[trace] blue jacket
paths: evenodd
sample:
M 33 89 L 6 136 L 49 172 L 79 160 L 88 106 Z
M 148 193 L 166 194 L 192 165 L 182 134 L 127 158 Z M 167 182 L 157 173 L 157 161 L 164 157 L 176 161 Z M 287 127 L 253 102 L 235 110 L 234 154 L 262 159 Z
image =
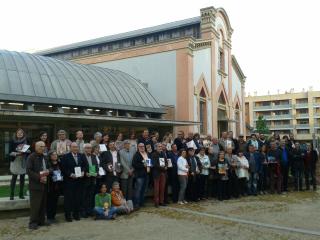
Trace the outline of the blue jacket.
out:
M 254 172 L 258 173 L 261 173 L 262 171 L 261 156 L 259 152 L 254 152 L 253 155 L 254 153 L 255 165 L 256 171 Z M 250 152 L 246 152 L 245 154 L 244 152 L 244 155 L 247 159 L 250 164 Z M 250 173 L 250 168 L 249 171 Z

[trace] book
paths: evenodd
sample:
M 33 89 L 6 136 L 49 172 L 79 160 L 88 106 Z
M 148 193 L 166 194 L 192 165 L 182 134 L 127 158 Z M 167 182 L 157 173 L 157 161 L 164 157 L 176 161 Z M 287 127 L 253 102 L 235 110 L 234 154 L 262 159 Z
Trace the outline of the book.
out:
M 195 144 L 194 140 L 192 140 L 186 143 L 187 147 L 188 148 L 192 148 L 196 150 L 197 148 L 196 144 Z
M 104 176 L 106 174 L 104 169 L 101 167 L 99 167 L 99 171 L 98 172 L 100 176 Z
M 152 167 L 152 163 L 151 159 L 146 159 L 146 166 L 148 167 Z
M 96 176 L 97 175 L 96 170 L 96 166 L 94 165 L 89 165 L 89 175 L 92 176 Z
M 173 167 L 172 162 L 170 158 L 167 159 L 168 167 L 168 168 L 172 168 Z
M 59 170 L 55 170 L 54 169 L 52 178 L 53 182 L 63 181 L 63 176 L 61 175 L 61 171 Z
M 21 150 L 20 151 L 24 153 L 27 152 L 27 151 L 30 147 L 30 145 L 24 144 Z
M 163 158 L 159 158 L 159 161 L 160 167 L 165 167 L 165 159 Z
M 81 167 L 76 167 L 74 168 L 75 176 L 78 178 L 82 176 Z
M 99 144 L 99 146 L 100 152 L 104 152 L 107 151 L 106 145 L 104 144 Z

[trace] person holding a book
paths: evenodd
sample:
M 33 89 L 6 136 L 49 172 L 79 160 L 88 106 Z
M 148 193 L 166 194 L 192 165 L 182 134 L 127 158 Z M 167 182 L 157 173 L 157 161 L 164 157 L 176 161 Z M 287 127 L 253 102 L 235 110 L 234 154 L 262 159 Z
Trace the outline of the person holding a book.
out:
M 29 178 L 30 205 L 30 214 L 29 229 L 34 230 L 41 226 L 45 225 L 45 214 L 47 198 L 48 186 L 48 181 L 47 176 L 49 175 L 48 164 L 47 160 L 43 154 L 45 147 L 45 142 L 40 141 L 35 144 L 35 152 L 29 155 L 27 162 L 26 170 Z
M 219 202 L 220 201 L 228 199 L 228 181 L 229 179 L 228 174 L 229 164 L 227 160 L 226 158 L 225 160 L 225 155 L 224 151 L 220 151 L 219 154 L 217 163 L 216 167 L 219 177 L 218 182 L 217 193 Z
M 128 214 L 133 211 L 133 205 L 132 200 L 126 200 L 121 190 L 120 191 L 120 186 L 118 182 L 114 182 L 112 185 L 112 189 L 111 196 L 112 206 L 116 208 L 117 215 L 118 214 Z
M 200 191 L 199 192 L 199 196 L 201 200 L 204 200 L 208 198 L 208 192 L 206 188 L 208 183 L 209 170 L 211 166 L 210 161 L 208 155 L 205 154 L 205 150 L 207 150 L 203 147 L 200 147 L 200 150 L 198 155 L 197 155 L 202 165 L 202 169 L 200 175 L 200 182 L 199 180 L 200 185 L 198 186 Z
M 27 138 L 25 133 L 22 129 L 18 129 L 15 134 L 15 135 L 9 144 L 9 151 L 10 167 L 10 171 L 12 175 L 10 186 L 10 200 L 14 200 L 15 187 L 17 178 L 19 174 L 20 187 L 19 196 L 20 199 L 24 199 L 24 188 L 26 169 L 26 160 L 30 151 L 28 148 L 30 147 L 27 142 Z
M 97 161 L 96 156 L 92 154 L 92 148 L 91 144 L 86 143 L 83 147 L 85 153 L 81 156 L 85 165 L 84 173 L 83 186 L 82 193 L 81 212 L 81 216 L 85 218 L 89 217 L 87 216 L 92 216 L 92 210 L 94 206 L 94 199 L 95 193 L 96 179 L 98 171 L 98 165 Z
M 102 220 L 102 219 L 106 220 L 115 219 L 117 214 L 116 211 L 117 211 L 116 208 L 112 207 L 111 200 L 111 196 L 108 192 L 107 194 L 107 188 L 106 184 L 102 183 L 100 187 L 100 191 L 99 193 L 95 195 L 95 203 L 94 212 L 95 216 L 94 219 L 97 220 Z
M 135 209 L 137 209 L 143 206 L 144 206 L 144 196 L 146 187 L 147 177 L 148 172 L 150 172 L 150 168 L 152 164 L 150 154 L 146 152 L 145 146 L 143 142 L 139 142 L 141 143 L 138 143 L 138 150 L 134 156 L 133 159 L 132 165 L 134 169 L 135 182 L 134 205 Z
M 81 201 L 83 186 L 83 182 L 84 172 L 86 167 L 85 163 L 83 159 L 79 153 L 79 148 L 76 142 L 73 142 L 70 147 L 70 152 L 65 155 L 61 161 L 61 165 L 62 171 L 64 178 L 64 202 L 65 218 L 67 222 L 72 222 L 72 218 L 77 221 L 81 220 L 80 219 L 80 209 Z
M 48 187 L 47 204 L 47 220 L 49 224 L 54 223 L 56 222 L 55 215 L 56 217 L 57 206 L 58 200 L 62 190 L 63 176 L 62 177 L 61 166 L 56 151 L 49 151 L 48 155 L 49 167 Z
M 188 200 L 196 202 L 200 200 L 200 190 L 199 185 L 200 187 L 200 174 L 202 169 L 202 165 L 199 158 L 195 154 L 195 149 L 193 148 L 188 148 L 188 154 L 187 160 L 190 167 L 189 172 L 189 176 L 187 188 L 187 198 Z
M 168 164 L 167 159 L 163 151 L 162 150 L 162 144 L 158 142 L 155 146 L 155 152 L 152 153 L 152 165 L 153 165 L 152 169 L 152 173 L 154 184 L 154 201 L 155 207 L 159 207 L 159 205 L 164 206 L 165 206 L 164 199 L 166 181 Z

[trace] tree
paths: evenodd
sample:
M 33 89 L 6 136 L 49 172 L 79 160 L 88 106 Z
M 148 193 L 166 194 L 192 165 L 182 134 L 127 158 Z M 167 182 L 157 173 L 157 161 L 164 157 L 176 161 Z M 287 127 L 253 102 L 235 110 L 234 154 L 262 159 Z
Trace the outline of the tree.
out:
M 270 131 L 267 125 L 266 120 L 261 114 L 259 117 L 258 115 L 258 120 L 256 122 L 256 128 L 257 132 L 264 134 L 269 134 L 270 132 Z

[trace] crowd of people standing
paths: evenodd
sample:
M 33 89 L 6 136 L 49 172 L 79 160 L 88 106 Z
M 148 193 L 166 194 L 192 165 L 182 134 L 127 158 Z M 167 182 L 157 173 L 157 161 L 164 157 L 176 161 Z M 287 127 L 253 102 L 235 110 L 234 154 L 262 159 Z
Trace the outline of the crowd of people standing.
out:
M 241 135 L 235 138 L 232 131 L 222 133 L 220 139 L 209 136 L 201 138 L 199 134 L 188 133 L 186 137 L 183 131 L 179 131 L 175 139 L 172 134 L 167 132 L 161 140 L 158 132 L 149 133 L 146 128 L 137 140 L 134 134 L 124 141 L 122 132 L 113 141 L 108 134 L 95 133 L 91 141 L 85 142 L 82 130 L 76 131 L 76 139 L 72 140 L 67 139 L 67 133 L 63 130 L 58 131 L 58 138 L 50 144 L 47 133 L 42 131 L 38 139 L 29 147 L 25 133 L 22 129 L 18 129 L 13 139 L 10 143 L 10 156 L 11 160 L 10 169 L 12 175 L 10 200 L 13 200 L 17 176 L 20 175 L 20 186 L 19 197 L 23 199 L 24 176 L 28 173 L 29 181 L 30 205 L 31 213 L 29 225 L 29 229 L 37 229 L 39 226 L 54 223 L 57 210 L 57 205 L 60 195 L 64 195 L 64 206 L 65 220 L 69 222 L 92 216 L 96 219 L 113 219 L 120 214 L 127 214 L 145 206 L 145 197 L 147 192 L 153 190 L 154 207 L 165 206 L 170 203 L 185 204 L 215 198 L 220 201 L 250 195 L 273 193 L 283 193 L 288 191 L 290 175 L 293 180 L 293 191 L 309 190 L 311 186 L 316 191 L 316 163 L 318 159 L 318 153 L 310 143 L 306 143 L 306 148 L 302 148 L 299 142 L 295 140 L 292 134 L 280 138 L 276 133 L 267 139 L 264 134 L 253 133 L 247 140 Z

